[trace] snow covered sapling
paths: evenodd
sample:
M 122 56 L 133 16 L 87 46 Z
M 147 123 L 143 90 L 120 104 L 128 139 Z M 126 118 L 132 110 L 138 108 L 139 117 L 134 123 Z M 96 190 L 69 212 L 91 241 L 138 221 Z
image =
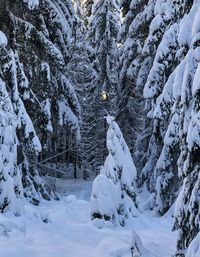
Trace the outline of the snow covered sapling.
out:
M 121 224 L 122 226 L 125 224 L 125 220 L 132 216 L 136 215 L 136 211 L 134 203 L 135 195 L 135 180 L 137 172 L 130 153 L 119 127 L 112 116 L 107 115 L 106 120 L 109 126 L 107 134 L 107 147 L 109 154 L 106 159 L 104 165 L 101 170 L 101 172 L 93 182 L 93 186 L 91 198 L 91 211 L 92 219 L 103 219 L 107 221 L 110 221 L 116 224 Z

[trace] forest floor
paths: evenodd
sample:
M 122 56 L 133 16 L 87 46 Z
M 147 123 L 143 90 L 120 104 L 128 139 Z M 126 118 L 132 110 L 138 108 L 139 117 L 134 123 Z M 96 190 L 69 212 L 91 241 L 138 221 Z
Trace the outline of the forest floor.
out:
M 153 254 L 147 255 L 142 255 L 142 257 L 148 257 L 152 256 L 159 257 L 170 257 L 174 251 L 176 242 L 176 233 L 171 233 L 172 221 L 170 215 L 163 218 L 153 216 L 146 213 L 140 215 L 124 228 L 111 226 L 102 229 L 93 222 L 90 221 L 90 212 L 89 199 L 91 191 L 91 182 L 77 181 L 65 181 L 61 183 L 57 183 L 57 187 L 62 196 L 60 201 L 43 202 L 39 207 L 34 207 L 26 203 L 24 216 L 16 217 L 9 213 L 0 215 L 0 257 L 131 257 L 130 250 L 130 245 L 132 230 L 135 230 L 140 237 L 145 248 L 146 248 Z

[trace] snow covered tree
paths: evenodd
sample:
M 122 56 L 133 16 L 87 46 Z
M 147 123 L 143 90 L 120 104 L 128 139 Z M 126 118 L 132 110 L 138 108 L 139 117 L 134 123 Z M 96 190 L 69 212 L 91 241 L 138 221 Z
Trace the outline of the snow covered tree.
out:
M 80 106 L 73 85 L 68 81 L 66 67 L 69 57 L 69 46 L 76 36 L 73 32 L 78 21 L 71 1 L 66 2 L 61 0 L 54 3 L 51 1 L 41 1 L 39 7 L 34 11 L 38 13 L 36 17 L 34 13 L 27 10 L 23 12 L 29 12 L 29 15 L 35 18 L 29 23 L 20 20 L 15 17 L 13 18 L 18 34 L 25 33 L 25 39 L 18 44 L 22 44 L 19 50 L 25 48 L 26 51 L 20 52 L 20 58 L 23 59 L 28 56 L 29 63 L 23 63 L 26 75 L 29 81 L 29 85 L 31 93 L 29 99 L 26 98 L 25 105 L 39 129 L 39 135 L 42 144 L 45 148 L 41 156 L 42 159 L 57 152 L 62 152 L 68 147 L 80 138 L 80 130 L 79 126 Z M 36 42 L 39 42 L 42 57 L 38 55 L 38 51 Z M 67 137 L 63 142 L 63 134 L 67 133 L 74 136 Z M 34 105 L 34 112 L 28 108 Z M 38 84 L 40 84 L 42 90 L 38 91 Z M 24 41 L 27 47 L 22 46 Z M 28 29 L 27 33 L 24 32 Z M 17 41 L 18 36 L 16 35 Z
M 136 185 L 135 181 L 136 175 L 136 169 L 134 164 L 129 150 L 126 144 L 122 134 L 118 125 L 111 116 L 107 116 L 106 119 L 109 126 L 107 134 L 107 146 L 109 153 L 101 170 L 101 172 L 93 182 L 93 186 L 91 198 L 91 211 L 92 219 L 101 219 L 112 222 L 116 224 L 120 223 L 123 227 L 125 224 L 127 219 L 137 214 L 137 213 L 134 201 L 135 201 L 135 195 Z
M 199 232 L 199 199 L 198 195 L 199 187 L 199 143 L 199 119 L 198 115 L 199 111 L 199 85 L 198 81 L 199 73 L 198 69 L 199 61 L 199 15 L 198 11 L 199 7 L 199 1 L 156 1 L 154 12 L 155 17 L 150 24 L 150 32 L 142 49 L 142 65 L 137 76 L 137 86 L 140 87 L 145 81 L 144 96 L 146 100 L 147 121 L 143 132 L 138 139 L 138 149 L 143 149 L 140 144 L 143 139 L 148 147 L 147 151 L 142 153 L 140 156 L 142 160 L 146 159 L 140 177 L 141 180 L 155 196 L 155 200 L 154 205 L 160 214 L 164 214 L 172 205 L 177 197 L 181 183 L 184 182 L 176 203 L 175 214 L 175 223 L 174 228 L 179 231 L 177 250 L 176 256 L 185 256 L 187 247 Z M 186 30 L 189 26 L 190 30 Z
M 154 16 L 154 1 L 139 1 L 133 0 L 131 1 L 122 1 L 122 13 L 124 17 L 123 23 L 120 32 L 120 42 L 122 45 L 120 49 L 120 77 L 119 81 L 120 85 L 120 98 L 118 110 L 118 119 L 123 131 L 124 136 L 129 146 L 132 156 L 135 152 L 136 140 L 138 135 L 141 131 L 142 125 L 142 119 L 144 106 L 143 95 L 143 87 L 137 87 L 137 76 L 143 60 L 141 54 L 145 39 L 147 38 L 149 29 L 149 25 Z
M 200 167 L 199 162 L 200 147 L 199 112 L 200 94 L 199 74 L 200 70 L 199 45 L 199 35 L 200 31 L 199 22 L 199 17 L 200 9 L 199 7 L 200 1 L 194 1 L 191 11 L 185 17 L 180 25 L 180 31 L 179 40 L 180 44 L 188 46 L 188 51 L 185 57 L 180 64 L 182 67 L 182 83 L 176 92 L 179 97 L 180 105 L 180 124 L 179 128 L 180 142 L 180 155 L 178 161 L 178 169 L 180 178 L 183 179 L 183 185 L 179 194 L 175 207 L 175 222 L 174 229 L 177 229 L 179 233 L 178 239 L 176 256 L 186 256 L 186 251 L 191 242 L 198 234 L 200 230 L 200 226 L 199 213 L 200 213 L 199 204 L 200 177 L 199 176 Z M 186 25 L 190 24 L 191 28 L 191 31 L 186 31 Z
M 144 97 L 146 98 L 147 123 L 145 121 L 143 132 L 138 139 L 138 147 L 139 159 L 146 160 L 143 165 L 140 177 L 141 184 L 145 182 L 150 192 L 156 192 L 155 206 L 160 214 L 165 213 L 173 203 L 176 197 L 179 186 L 177 170 L 178 170 L 177 163 L 179 152 L 178 144 L 179 140 L 177 133 L 179 124 L 176 116 L 180 114 L 179 107 L 179 102 L 174 101 L 173 92 L 173 84 L 177 83 L 175 74 L 172 74 L 183 57 L 185 53 L 185 48 L 182 48 L 178 41 L 179 33 L 179 24 L 184 14 L 187 13 L 192 4 L 187 1 L 180 2 L 178 1 L 167 1 L 167 5 L 164 0 L 160 2 L 155 4 L 154 12 L 155 16 L 150 25 L 149 33 L 142 50 L 144 61 L 138 74 L 138 85 L 144 82 L 145 77 Z M 150 72 L 147 72 L 149 77 L 142 75 L 143 66 L 150 67 Z M 144 142 L 147 147 L 144 147 L 142 141 Z M 142 149 L 147 149 L 144 151 L 139 151 Z
M 67 66 L 70 82 L 75 85 L 75 89 L 79 99 L 81 106 L 81 139 L 80 143 L 78 147 L 78 153 L 80 160 L 81 170 L 85 179 L 91 175 L 97 174 L 97 172 L 101 163 L 98 162 L 98 133 L 96 111 L 99 102 L 99 98 L 97 85 L 98 81 L 98 71 L 95 58 L 95 53 L 93 48 L 89 45 L 85 39 L 82 34 L 77 41 L 71 45 L 70 50 L 71 54 L 69 58 L 69 62 Z
M 102 165 L 106 155 L 105 138 L 106 130 L 103 116 L 105 115 L 104 109 L 105 109 L 112 114 L 116 113 L 116 106 L 118 90 L 118 80 L 119 70 L 118 59 L 119 55 L 118 51 L 117 42 L 118 34 L 120 27 L 119 6 L 117 1 L 113 0 L 100 0 L 95 2 L 92 9 L 92 13 L 88 27 L 88 39 L 95 52 L 99 72 L 98 73 L 98 80 L 96 84 L 98 97 L 100 100 L 101 93 L 105 91 L 109 95 L 107 101 L 102 101 L 98 103 L 96 110 L 96 121 L 98 128 L 97 128 L 99 132 L 97 145 L 98 143 L 98 162 Z
M 140 161 L 139 170 L 142 170 L 140 177 L 141 184 L 145 184 L 155 197 L 154 205 L 160 214 L 164 214 L 173 204 L 177 196 L 182 180 L 184 179 L 183 187 L 177 201 L 176 214 L 176 220 L 174 228 L 179 230 L 178 249 L 177 256 L 184 256 L 187 248 L 191 240 L 196 236 L 199 231 L 198 221 L 199 210 L 198 205 L 199 175 L 198 166 L 199 142 L 197 138 L 199 137 L 198 125 L 198 103 L 199 93 L 191 88 L 198 88 L 197 84 L 199 56 L 198 49 L 198 39 L 199 27 L 198 14 L 199 1 L 164 1 L 152 1 L 152 20 L 146 34 L 147 38 L 144 38 L 143 43 L 139 52 L 140 59 L 134 59 L 129 69 L 132 72 L 127 72 L 126 63 L 129 58 L 124 58 L 123 68 L 120 77 L 120 82 L 129 74 L 133 76 L 137 88 L 142 90 L 144 83 L 145 110 L 146 116 L 142 133 L 137 137 L 137 154 Z M 126 15 L 124 21 L 124 26 L 121 33 L 121 39 L 124 44 L 122 48 L 125 55 L 126 39 L 131 27 L 131 19 L 134 15 L 130 15 L 132 8 L 125 3 L 124 6 Z M 132 39 L 127 44 L 129 47 L 135 41 Z M 133 7 L 141 1 L 133 1 Z M 127 29 L 125 23 L 129 24 Z M 186 28 L 193 28 L 187 31 Z M 147 7 L 151 7 L 148 2 Z M 126 106 L 124 102 L 121 106 Z M 141 8 L 141 4 L 137 5 Z M 194 23 L 195 14 L 196 18 Z
M 11 96 L 11 100 L 13 105 L 13 109 L 15 113 L 17 118 L 16 123 L 15 133 L 17 133 L 18 141 L 18 151 L 14 153 L 18 156 L 17 163 L 22 170 L 22 181 L 24 188 L 24 195 L 28 198 L 35 204 L 39 202 L 41 198 L 39 197 L 44 197 L 45 199 L 50 200 L 51 196 L 55 196 L 47 186 L 42 182 L 40 178 L 36 167 L 35 166 L 39 152 L 41 151 L 41 145 L 34 128 L 31 120 L 26 110 L 23 102 L 19 94 L 18 88 L 19 84 L 25 84 L 27 81 L 21 66 L 18 55 L 11 50 L 7 49 L 2 49 L 1 54 L 2 59 L 0 60 L 1 66 L 1 77 L 6 81 L 6 85 L 12 93 Z M 32 165 L 27 162 L 28 158 L 33 161 Z
M 0 16 L 5 17 L 4 22 L 0 27 L 8 37 L 8 43 L 7 47 L 1 48 L 0 66 L 0 77 L 5 83 L 7 88 L 11 94 L 10 98 L 17 118 L 16 127 L 16 132 L 18 140 L 17 163 L 22 172 L 22 181 L 24 189 L 24 195 L 31 201 L 37 204 L 41 198 L 49 199 L 58 197 L 45 184 L 41 179 L 39 173 L 38 157 L 42 160 L 56 153 L 64 151 L 70 148 L 70 144 L 75 145 L 80 138 L 80 105 L 74 87 L 69 81 L 66 68 L 69 57 L 69 46 L 76 35 L 72 33 L 77 25 L 79 20 L 75 12 L 71 1 L 67 1 L 59 0 L 55 2 L 43 0 L 39 1 L 17 0 L 13 2 L 6 1 L 1 5 Z
M 17 166 L 17 144 L 18 142 L 16 132 L 17 122 L 17 118 L 14 112 L 12 104 L 10 98 L 9 93 L 6 88 L 5 84 L 0 78 L 0 153 L 1 151 L 0 158 L 0 211 L 4 212 L 8 210 L 12 211 L 14 214 L 18 215 L 22 213 L 23 209 L 22 201 L 23 197 L 23 192 L 21 179 L 20 172 Z M 0 31 L 0 48 L 2 48 L 3 40 L 7 40 L 4 34 Z
M 187 252 L 186 257 L 198 257 L 200 254 L 200 233 L 198 233 L 198 234 L 195 238 L 191 243 L 189 247 Z
M 118 53 L 117 42 L 118 34 L 120 27 L 119 10 L 119 6 L 115 0 L 101 0 L 97 1 L 93 8 L 92 17 L 89 26 L 89 40 L 96 53 L 96 56 L 99 62 L 100 70 L 100 81 L 101 85 L 99 85 L 99 93 L 103 90 L 108 91 L 111 95 L 116 93 L 118 78 Z
M 152 1 L 153 6 L 153 13 L 154 17 L 149 27 L 149 32 L 144 44 L 142 48 L 142 63 L 138 73 L 137 80 L 137 85 L 139 88 L 143 88 L 143 86 L 146 82 L 153 64 L 154 59 L 159 45 L 163 38 L 164 33 L 169 29 L 171 25 L 175 24 L 190 9 L 192 1 L 172 1 Z M 152 119 L 147 118 L 144 121 L 143 127 L 141 135 L 137 138 L 137 159 L 140 160 L 140 165 L 138 167 L 139 170 L 145 169 L 142 172 L 142 184 L 146 178 L 145 174 L 148 168 L 149 172 L 154 165 L 159 154 L 158 152 L 156 153 L 153 149 L 157 148 L 153 145 L 156 140 L 151 137 L 154 125 L 152 123 Z M 174 70 L 173 69 L 174 63 L 172 60 L 169 69 L 166 69 L 167 66 L 165 65 L 161 68 L 160 64 L 161 71 L 160 73 L 164 75 L 165 83 L 170 73 L 170 69 Z M 146 100 L 145 107 L 145 111 L 144 116 L 148 116 L 148 112 L 154 107 L 150 106 L 157 96 L 152 100 Z M 162 70 L 162 69 L 165 69 L 164 74 Z M 155 74 L 159 73 L 159 69 Z M 149 159 L 148 156 L 152 156 Z M 165 58 L 162 59 L 165 60 Z

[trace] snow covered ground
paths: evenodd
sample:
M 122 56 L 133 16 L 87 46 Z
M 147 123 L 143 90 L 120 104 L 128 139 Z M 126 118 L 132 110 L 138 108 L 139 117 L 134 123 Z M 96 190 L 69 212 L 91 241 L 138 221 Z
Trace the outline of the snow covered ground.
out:
M 89 198 L 91 191 L 91 182 L 75 181 L 71 180 L 60 183 L 57 181 L 57 188 L 63 196 L 60 201 L 43 202 L 39 207 L 34 207 L 26 203 L 25 206 L 25 214 L 19 217 L 16 217 L 9 213 L 0 215 L 0 257 L 131 257 L 130 246 L 132 231 L 134 229 L 141 238 L 143 245 L 153 253 L 141 257 L 170 257 L 175 250 L 176 234 L 171 232 L 172 222 L 170 218 L 159 218 L 143 214 L 137 218 L 125 228 L 118 227 L 114 229 L 112 226 L 101 229 L 97 228 L 90 220 L 90 213 Z

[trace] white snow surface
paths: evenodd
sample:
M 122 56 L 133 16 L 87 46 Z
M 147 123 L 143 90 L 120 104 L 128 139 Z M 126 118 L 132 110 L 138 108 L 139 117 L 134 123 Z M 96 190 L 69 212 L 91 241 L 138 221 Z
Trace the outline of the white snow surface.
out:
M 141 255 L 133 255 L 144 257 L 169 257 L 175 251 L 176 233 L 171 233 L 172 222 L 171 218 L 167 217 L 163 218 L 151 216 L 144 214 L 139 216 L 124 228 L 120 227 L 107 226 L 102 229 L 90 220 L 89 196 L 91 193 L 91 182 L 87 182 L 79 180 L 63 181 L 61 183 L 57 180 L 57 187 L 62 194 L 60 201 L 42 202 L 40 206 L 36 207 L 25 202 L 25 211 L 22 216 L 16 217 L 10 213 L 0 214 L 0 257 L 90 257 L 131 257 L 130 247 L 135 243 L 140 243 Z M 200 255 L 193 255 L 196 257 Z

